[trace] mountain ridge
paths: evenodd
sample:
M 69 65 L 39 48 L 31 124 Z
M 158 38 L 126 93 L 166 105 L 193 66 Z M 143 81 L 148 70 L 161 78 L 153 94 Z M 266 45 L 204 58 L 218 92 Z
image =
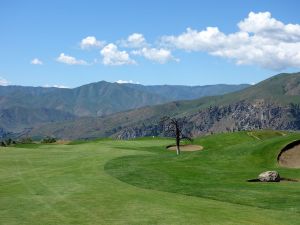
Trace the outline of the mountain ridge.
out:
M 188 126 L 194 135 L 202 135 L 211 132 L 217 132 L 267 128 L 271 129 L 300 130 L 300 73 L 292 74 L 281 74 L 272 77 L 255 85 L 233 93 L 226 94 L 222 96 L 204 97 L 196 100 L 180 101 L 174 101 L 169 103 L 152 106 L 148 106 L 137 109 L 113 114 L 105 117 L 91 118 L 80 118 L 72 122 L 49 124 L 38 128 L 34 128 L 29 134 L 38 136 L 49 135 L 70 139 L 104 137 L 131 138 L 143 136 L 151 136 L 162 135 L 163 131 L 159 127 L 159 121 L 162 116 L 185 117 L 188 121 Z
M 197 98 L 206 95 L 216 95 L 238 90 L 243 89 L 249 85 L 213 85 L 208 87 L 194 86 L 159 86 L 161 85 L 148 87 L 141 85 L 135 85 L 112 83 L 104 81 L 100 81 L 71 89 L 59 88 L 55 88 L 12 86 L 0 86 L 0 127 L 7 132 L 20 132 L 21 129 L 30 128 L 43 123 L 68 121 L 80 117 L 92 116 L 92 117 L 108 115 L 119 112 L 138 108 L 150 105 L 155 105 L 185 98 Z M 182 89 L 185 89 L 185 95 L 182 95 Z M 20 109 L 22 108 L 24 113 Z

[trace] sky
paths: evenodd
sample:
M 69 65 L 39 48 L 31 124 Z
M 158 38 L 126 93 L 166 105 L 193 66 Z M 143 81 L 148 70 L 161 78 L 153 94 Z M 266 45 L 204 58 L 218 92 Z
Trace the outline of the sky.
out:
M 169 0 L 161 1 L 119 0 L 99 1 L 81 0 L 73 1 L 69 0 L 33 1 L 0 0 L 0 85 L 16 85 L 72 88 L 85 84 L 99 81 L 140 83 L 144 85 L 165 84 L 190 85 L 257 83 L 273 75 L 284 72 L 300 72 L 300 1 L 282 0 L 232 0 L 222 1 L 212 0 L 206 1 L 194 0 Z

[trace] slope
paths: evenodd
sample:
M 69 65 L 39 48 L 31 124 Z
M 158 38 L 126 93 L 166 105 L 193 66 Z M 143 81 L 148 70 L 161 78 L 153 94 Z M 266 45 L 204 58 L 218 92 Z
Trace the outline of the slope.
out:
M 288 182 L 284 181 L 275 184 L 265 183 L 251 183 L 247 182 L 248 179 L 255 178 L 262 172 L 268 170 L 278 170 L 282 178 L 290 178 L 296 180 L 300 180 L 299 169 L 291 169 L 281 168 L 277 161 L 277 157 L 282 147 L 296 139 L 300 139 L 300 133 L 286 133 L 280 135 L 276 132 L 270 131 L 253 131 L 253 135 L 262 136 L 265 138 L 257 139 L 245 132 L 240 132 L 212 135 L 195 139 L 194 143 L 204 147 L 203 151 L 193 152 L 184 152 L 178 157 L 175 153 L 171 153 L 163 148 L 145 148 L 144 151 L 149 151 L 154 154 L 134 156 L 127 156 L 114 159 L 107 163 L 105 168 L 108 173 L 122 181 L 141 188 L 151 189 L 205 198 L 242 205 L 288 212 L 292 212 L 300 216 L 300 194 L 300 182 Z

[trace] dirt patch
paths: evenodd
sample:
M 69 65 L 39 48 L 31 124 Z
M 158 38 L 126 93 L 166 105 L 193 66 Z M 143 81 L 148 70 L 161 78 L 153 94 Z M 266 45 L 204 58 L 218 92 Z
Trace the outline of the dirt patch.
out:
M 283 148 L 278 156 L 278 162 L 280 166 L 291 168 L 300 168 L 300 139 L 289 144 L 284 148 Z
M 180 145 L 180 150 L 183 151 L 199 151 L 203 149 L 203 147 L 199 145 Z M 176 146 L 168 146 L 167 149 L 170 150 L 175 150 L 176 152 Z

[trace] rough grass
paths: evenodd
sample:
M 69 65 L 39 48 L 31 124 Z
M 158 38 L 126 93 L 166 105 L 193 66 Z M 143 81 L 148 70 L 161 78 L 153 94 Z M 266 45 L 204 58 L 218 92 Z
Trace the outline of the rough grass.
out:
M 172 140 L 154 139 L 143 139 L 132 141 L 99 140 L 94 142 L 78 142 L 71 145 L 28 145 L 6 148 L 0 148 L 0 224 L 10 225 L 14 224 L 43 225 L 54 224 L 206 224 L 299 224 L 299 183 L 263 184 L 251 184 L 243 182 L 245 178 L 256 176 L 258 171 L 271 165 L 276 168 L 276 163 L 268 157 L 273 155 L 277 152 L 270 149 L 271 145 L 276 148 L 298 135 L 271 138 L 264 141 L 255 140 L 244 133 L 238 134 L 226 134 L 208 137 L 195 141 L 206 148 L 201 152 L 183 153 L 179 158 L 172 152 L 164 150 L 166 145 L 172 144 Z M 299 178 L 299 170 L 280 169 L 281 174 Z M 269 195 L 276 194 L 274 200 L 267 198 L 263 201 L 258 199 L 265 194 Z M 254 159 L 254 165 L 249 160 Z M 214 175 L 216 179 L 208 178 Z M 237 198 L 238 194 L 242 199 Z M 259 168 L 254 167 L 259 164 Z

